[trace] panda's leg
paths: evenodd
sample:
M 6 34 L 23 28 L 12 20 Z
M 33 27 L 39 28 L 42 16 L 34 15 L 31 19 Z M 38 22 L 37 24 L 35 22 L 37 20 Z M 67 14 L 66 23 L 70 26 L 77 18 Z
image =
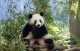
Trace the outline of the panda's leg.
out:
M 30 46 L 33 47 L 35 40 L 36 39 L 30 39 Z
M 53 40 L 52 40 L 48 34 L 44 36 L 43 35 L 44 42 L 47 46 L 48 51 L 49 50 L 53 50 L 54 46 Z
M 45 39 L 41 38 L 37 40 L 39 41 L 38 42 L 41 47 L 41 49 L 39 46 L 39 50 L 42 51 L 47 51 L 47 49 L 45 45 L 44 40 Z M 43 50 L 43 48 L 44 48 L 44 49 Z
M 36 40 L 35 39 L 31 39 L 30 42 L 30 47 L 32 47 L 32 51 L 36 51 L 36 49 L 34 43 Z
M 40 46 L 44 46 L 45 45 L 44 40 L 45 39 L 40 38 L 42 39 L 38 39 L 38 42 Z

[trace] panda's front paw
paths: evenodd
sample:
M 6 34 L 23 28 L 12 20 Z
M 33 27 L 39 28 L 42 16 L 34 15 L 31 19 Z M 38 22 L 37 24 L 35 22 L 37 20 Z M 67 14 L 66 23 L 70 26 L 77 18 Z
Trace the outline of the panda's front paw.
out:
M 47 49 L 52 51 L 54 49 L 54 45 L 50 44 L 52 45 L 47 45 Z

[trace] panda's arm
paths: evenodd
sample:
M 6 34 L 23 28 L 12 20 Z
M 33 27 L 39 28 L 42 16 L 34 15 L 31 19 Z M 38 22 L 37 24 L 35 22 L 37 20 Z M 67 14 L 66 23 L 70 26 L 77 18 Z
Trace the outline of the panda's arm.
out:
M 23 38 L 27 37 L 30 31 L 30 27 L 31 28 L 29 24 L 27 24 L 24 28 L 22 32 L 22 38 Z
M 42 27 L 42 32 L 44 35 L 48 34 L 48 32 L 44 24 Z

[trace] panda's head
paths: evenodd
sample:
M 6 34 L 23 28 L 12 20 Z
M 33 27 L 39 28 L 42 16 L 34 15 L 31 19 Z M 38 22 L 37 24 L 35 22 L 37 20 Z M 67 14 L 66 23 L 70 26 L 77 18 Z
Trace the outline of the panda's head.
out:
M 39 14 L 29 14 L 28 19 L 29 17 L 29 24 L 32 25 L 33 25 L 39 28 L 44 25 L 43 13 L 42 12 Z

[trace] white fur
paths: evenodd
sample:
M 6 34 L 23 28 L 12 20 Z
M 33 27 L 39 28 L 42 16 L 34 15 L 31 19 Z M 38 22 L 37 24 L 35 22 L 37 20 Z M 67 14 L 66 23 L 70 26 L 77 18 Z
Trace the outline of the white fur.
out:
M 35 20 L 37 21 L 35 26 L 37 26 L 39 23 L 41 28 L 42 25 L 44 25 L 44 21 L 43 17 L 39 14 L 34 14 L 33 16 L 32 14 L 32 18 L 29 20 L 29 24 L 33 25 Z M 39 21 L 40 19 L 42 22 L 42 23 Z
M 44 40 L 45 39 L 42 38 L 38 39 L 39 44 L 42 46 L 44 46 L 45 45 Z
M 33 48 L 34 42 L 37 40 L 35 39 L 30 39 L 30 44 Z

